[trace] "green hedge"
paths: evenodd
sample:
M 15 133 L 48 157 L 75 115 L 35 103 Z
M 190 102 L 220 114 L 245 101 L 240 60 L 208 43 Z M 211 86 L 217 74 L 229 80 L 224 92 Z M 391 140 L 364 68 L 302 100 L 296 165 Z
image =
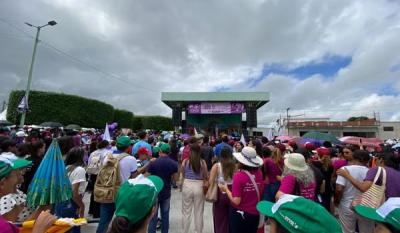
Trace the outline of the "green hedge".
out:
M 62 93 L 35 91 L 31 91 L 28 102 L 29 104 L 29 111 L 26 115 L 25 124 L 38 124 L 49 121 L 60 122 L 65 125 L 72 124 L 77 124 L 84 127 L 104 128 L 106 122 L 113 122 L 114 118 L 114 110 L 113 106 L 100 101 L 73 95 L 69 95 Z M 24 94 L 24 91 L 11 91 L 9 98 L 7 117 L 8 120 L 18 124 L 20 119 L 21 114 L 17 112 L 17 107 Z
M 134 116 L 133 119 L 133 129 L 136 130 L 146 129 L 159 131 L 161 130 L 170 131 L 174 130 L 174 127 L 172 123 L 172 119 L 167 117 L 159 116 Z
M 131 128 L 136 131 L 138 131 L 144 129 L 142 122 L 142 120 L 143 116 L 133 116 L 132 121 L 132 126 Z
M 118 124 L 117 128 L 131 128 L 133 123 L 133 113 L 129 111 L 125 110 L 118 109 L 114 109 L 114 121 L 112 122 L 117 122 Z

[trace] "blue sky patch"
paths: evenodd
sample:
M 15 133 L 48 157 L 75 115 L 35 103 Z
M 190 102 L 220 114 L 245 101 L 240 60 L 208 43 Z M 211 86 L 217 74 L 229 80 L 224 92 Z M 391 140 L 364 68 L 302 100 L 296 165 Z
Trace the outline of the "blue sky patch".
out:
M 262 73 L 259 77 L 253 78 L 251 81 L 251 87 L 257 86 L 264 78 L 270 74 L 274 74 L 289 75 L 294 76 L 302 80 L 303 80 L 313 75 L 319 74 L 323 76 L 328 78 L 332 77 L 336 75 L 340 69 L 347 67 L 352 61 L 352 57 L 332 56 L 325 56 L 322 62 L 316 62 L 314 61 L 302 66 L 295 68 L 296 69 L 289 70 L 281 65 L 277 64 L 265 65 Z
M 214 88 L 214 92 L 226 92 L 230 89 L 229 88 L 225 87 L 216 87 L 218 88 Z

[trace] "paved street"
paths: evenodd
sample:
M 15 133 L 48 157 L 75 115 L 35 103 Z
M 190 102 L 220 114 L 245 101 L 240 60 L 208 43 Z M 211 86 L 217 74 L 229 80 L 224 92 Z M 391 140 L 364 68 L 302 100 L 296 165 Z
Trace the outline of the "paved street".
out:
M 169 232 L 173 233 L 177 233 L 181 232 L 181 220 L 182 216 L 181 209 L 181 192 L 173 189 L 172 192 L 171 204 L 170 217 L 170 230 Z M 203 233 L 213 233 L 212 206 L 212 204 L 205 202 L 204 219 L 204 228 Z M 97 224 L 90 224 L 82 229 L 82 233 L 95 233 L 97 226 Z M 89 203 L 89 199 L 90 195 L 86 194 L 84 198 L 84 202 L 88 210 Z M 194 232 L 194 224 L 193 219 L 191 225 L 191 231 L 189 232 Z M 270 232 L 267 229 L 266 232 Z

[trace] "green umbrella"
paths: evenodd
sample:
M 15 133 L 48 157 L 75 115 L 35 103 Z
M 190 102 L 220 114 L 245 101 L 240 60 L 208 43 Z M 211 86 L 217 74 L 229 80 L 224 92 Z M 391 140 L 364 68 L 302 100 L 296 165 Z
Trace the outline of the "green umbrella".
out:
M 329 133 L 317 132 L 308 132 L 301 137 L 303 138 L 307 138 L 320 140 L 327 141 L 338 144 L 342 144 L 342 142 L 333 135 Z

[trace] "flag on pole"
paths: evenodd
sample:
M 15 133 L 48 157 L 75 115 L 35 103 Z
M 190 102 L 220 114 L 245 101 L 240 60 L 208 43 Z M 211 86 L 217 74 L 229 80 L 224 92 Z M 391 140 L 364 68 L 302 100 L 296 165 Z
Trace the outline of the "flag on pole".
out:
M 273 130 L 271 127 L 268 134 L 268 137 L 267 137 L 269 141 L 273 140 Z
M 284 136 L 283 127 L 280 127 L 279 132 L 279 136 Z
M 194 127 L 194 134 L 197 135 L 198 135 L 198 133 L 196 129 L 196 127 Z
M 110 133 L 109 132 L 108 123 L 106 123 L 105 132 L 104 130 L 103 140 L 109 140 L 107 141 L 111 140 Z
M 26 97 L 26 93 L 21 100 L 17 108 L 17 111 L 21 113 L 27 112 L 27 111 L 29 108 L 28 103 Z
M 240 140 L 243 144 L 245 146 L 247 146 L 244 136 L 244 134 L 242 134 Z

